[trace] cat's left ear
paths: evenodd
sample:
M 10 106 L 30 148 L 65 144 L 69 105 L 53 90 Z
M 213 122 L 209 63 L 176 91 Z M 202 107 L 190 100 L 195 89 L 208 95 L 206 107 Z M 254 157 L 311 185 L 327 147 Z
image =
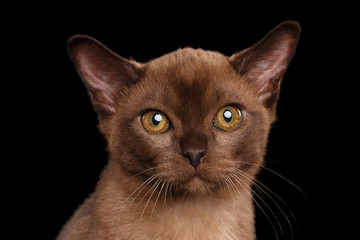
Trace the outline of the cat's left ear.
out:
M 230 58 L 230 62 L 237 72 L 253 83 L 254 83 L 258 93 L 258 97 L 267 108 L 273 109 L 276 105 L 279 94 L 281 81 L 289 63 L 295 51 L 299 39 L 301 28 L 299 23 L 294 21 L 288 21 L 280 24 L 271 31 L 261 40 L 251 47 L 233 55 Z

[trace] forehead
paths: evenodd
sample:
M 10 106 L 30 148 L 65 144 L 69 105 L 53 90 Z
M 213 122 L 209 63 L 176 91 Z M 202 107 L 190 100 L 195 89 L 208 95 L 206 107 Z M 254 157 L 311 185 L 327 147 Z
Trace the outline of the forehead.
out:
M 189 121 L 189 117 L 198 118 L 208 112 L 217 107 L 222 107 L 222 104 L 231 104 L 241 100 L 241 96 L 244 88 L 244 82 L 232 69 L 226 57 L 220 53 L 187 48 L 179 50 L 152 61 L 147 64 L 146 73 L 146 81 L 143 83 L 152 88 L 148 93 L 153 101 L 161 105 L 165 112 L 170 111 L 179 118 Z

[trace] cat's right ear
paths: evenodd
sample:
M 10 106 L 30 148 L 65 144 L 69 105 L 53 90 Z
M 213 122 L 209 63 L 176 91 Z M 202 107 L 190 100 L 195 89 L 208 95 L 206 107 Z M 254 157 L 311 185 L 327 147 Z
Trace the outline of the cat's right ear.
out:
M 85 35 L 75 35 L 68 40 L 68 49 L 69 55 L 76 68 L 78 73 L 86 86 L 94 108 L 100 119 L 115 113 L 120 92 L 120 91 L 133 85 L 137 80 L 141 78 L 143 71 L 140 64 L 133 61 L 126 60 L 113 52 L 95 39 Z

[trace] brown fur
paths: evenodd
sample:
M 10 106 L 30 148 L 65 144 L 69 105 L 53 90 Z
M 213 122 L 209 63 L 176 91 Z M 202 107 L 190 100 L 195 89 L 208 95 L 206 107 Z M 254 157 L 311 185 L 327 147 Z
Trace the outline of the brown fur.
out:
M 255 239 L 254 214 L 251 192 L 252 182 L 263 162 L 269 129 L 275 118 L 275 109 L 282 77 L 295 50 L 300 30 L 298 23 L 286 22 L 277 27 L 258 43 L 242 52 L 227 57 L 219 53 L 189 48 L 181 49 L 144 64 L 139 63 L 121 58 L 92 38 L 85 36 L 75 36 L 69 40 L 69 50 L 70 56 L 86 86 L 99 119 L 99 126 L 108 143 L 109 161 L 103 172 L 94 192 L 75 213 L 63 228 L 57 240 L 103 239 L 132 240 L 163 239 L 180 240 L 187 239 L 208 240 Z M 239 129 L 231 132 L 221 131 L 214 126 L 213 119 L 217 111 L 227 105 L 235 105 L 243 111 L 244 119 Z M 163 134 L 151 134 L 144 129 L 141 123 L 142 113 L 155 108 L 165 114 L 171 120 L 171 128 Z M 181 154 L 184 148 L 202 148 L 207 154 L 195 169 Z

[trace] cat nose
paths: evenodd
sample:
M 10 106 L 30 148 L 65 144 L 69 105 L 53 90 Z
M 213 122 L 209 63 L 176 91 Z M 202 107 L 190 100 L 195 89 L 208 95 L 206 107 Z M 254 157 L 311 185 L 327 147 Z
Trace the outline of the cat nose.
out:
M 183 157 L 188 160 L 191 165 L 196 169 L 200 164 L 203 158 L 206 157 L 207 153 L 205 149 L 197 148 L 189 148 L 191 149 L 186 149 L 182 154 Z

